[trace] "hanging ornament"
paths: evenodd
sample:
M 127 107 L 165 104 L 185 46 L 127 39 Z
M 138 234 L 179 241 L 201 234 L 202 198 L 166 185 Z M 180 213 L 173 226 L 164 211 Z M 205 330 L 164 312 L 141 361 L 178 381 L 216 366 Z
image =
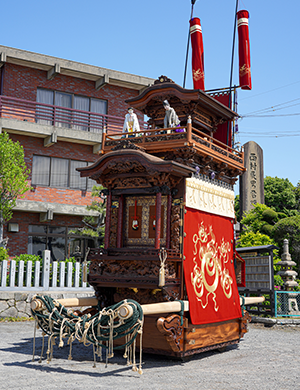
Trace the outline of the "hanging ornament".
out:
M 165 285 L 165 262 L 167 258 L 167 252 L 165 248 L 161 248 L 160 252 L 159 253 L 160 262 L 159 279 L 158 286 L 160 287 L 164 287 Z
M 134 230 L 138 230 L 139 226 L 138 218 L 137 213 L 137 200 L 135 200 L 135 211 L 132 223 L 132 229 Z

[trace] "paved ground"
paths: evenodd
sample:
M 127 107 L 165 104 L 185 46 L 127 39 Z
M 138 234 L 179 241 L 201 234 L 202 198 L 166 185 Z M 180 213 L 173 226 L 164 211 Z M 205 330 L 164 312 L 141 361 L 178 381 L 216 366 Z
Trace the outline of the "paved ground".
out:
M 155 357 L 144 354 L 143 359 L 143 375 L 138 374 L 127 367 L 121 355 L 114 357 L 106 368 L 104 363 L 98 363 L 94 369 L 92 348 L 77 344 L 73 348 L 73 360 L 66 360 L 70 349 L 66 347 L 61 349 L 55 348 L 54 353 L 54 358 L 48 365 L 45 360 L 38 364 L 38 356 L 41 350 L 41 332 L 37 332 L 36 350 L 37 354 L 34 362 L 32 362 L 32 341 L 34 322 L 28 322 L 24 323 L 0 323 L 0 389 L 28 390 L 69 389 L 75 390 L 104 389 L 140 390 L 149 389 L 158 390 L 162 389 L 241 390 L 247 389 L 254 390 L 277 390 L 300 389 L 300 327 L 278 327 L 266 328 L 261 325 L 250 325 L 249 331 L 239 345 L 231 347 L 222 353 L 212 352 L 199 355 L 186 362 L 174 361 L 161 357 Z

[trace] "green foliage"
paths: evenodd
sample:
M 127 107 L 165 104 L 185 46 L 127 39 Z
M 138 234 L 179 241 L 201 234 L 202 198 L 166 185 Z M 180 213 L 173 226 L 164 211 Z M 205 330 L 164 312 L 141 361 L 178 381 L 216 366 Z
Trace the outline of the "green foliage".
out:
M 234 200 L 234 204 L 235 214 L 237 221 L 240 222 L 240 196 L 238 195 L 236 195 Z
M 7 260 L 8 260 L 9 256 L 8 254 L 8 250 L 2 247 L 0 247 L 0 261 Z
M 274 244 L 274 241 L 268 236 L 259 232 L 248 231 L 248 232 L 243 233 L 238 241 L 237 246 L 238 247 L 250 247 L 255 246 L 270 245 Z
M 267 235 L 271 237 L 273 233 L 273 226 L 267 223 L 266 223 L 261 227 L 261 231 L 262 233 Z
M 27 182 L 29 174 L 30 173 L 25 164 L 23 147 L 18 142 L 14 142 L 9 138 L 8 133 L 4 132 L 0 134 L 0 217 L 2 213 L 2 218 L 7 221 L 12 218 L 12 210 L 16 203 L 17 197 L 23 195 L 30 187 Z
M 41 261 L 41 257 L 36 255 L 26 254 L 21 254 L 18 256 L 16 256 L 12 259 L 16 261 L 16 265 L 17 264 L 21 261 L 24 261 L 24 264 L 27 264 L 28 261 L 32 261 L 34 264 L 37 261 Z
M 269 207 L 273 208 L 275 211 L 279 212 L 292 210 L 296 209 L 296 199 L 295 188 L 291 182 L 287 179 L 278 178 L 278 177 L 272 178 L 274 177 L 267 176 L 264 180 L 264 184 L 265 204 Z
M 273 229 L 273 234 L 274 238 L 278 244 L 278 245 L 282 250 L 283 244 L 283 240 L 288 238 L 289 242 L 289 251 L 292 257 L 292 260 L 296 262 L 300 265 L 300 215 L 292 217 L 285 218 L 277 222 Z
M 295 188 L 295 192 L 296 204 L 296 208 L 298 211 L 299 213 L 300 211 L 300 180 Z
M 283 286 L 284 283 L 280 275 L 278 275 L 274 274 L 274 286 Z
M 261 231 L 266 222 L 266 220 L 264 220 L 264 215 L 266 211 L 273 211 L 265 205 L 263 204 L 256 204 L 254 208 L 245 213 L 241 221 L 241 222 L 244 226 L 243 227 L 245 231 L 251 231 L 255 233 Z
M 85 227 L 77 229 L 72 230 L 71 233 L 76 234 L 83 236 L 90 237 L 94 237 L 98 238 L 98 242 L 99 247 L 103 246 L 104 233 L 105 229 L 105 225 L 106 205 L 101 194 L 103 187 L 101 186 L 94 186 L 92 190 L 92 196 L 96 199 L 92 201 L 91 205 L 87 206 L 87 209 L 95 211 L 99 213 L 99 217 L 96 218 L 92 216 L 88 216 L 84 217 L 83 222 L 85 225 Z
M 272 209 L 270 207 L 262 212 L 262 216 L 263 220 L 268 222 L 270 224 L 275 224 L 278 220 L 278 213 Z

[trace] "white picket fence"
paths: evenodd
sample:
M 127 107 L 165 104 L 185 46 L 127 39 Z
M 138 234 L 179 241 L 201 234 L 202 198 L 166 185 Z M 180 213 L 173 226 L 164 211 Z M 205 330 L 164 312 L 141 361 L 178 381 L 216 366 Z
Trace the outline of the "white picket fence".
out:
M 28 261 L 24 267 L 24 261 L 19 261 L 17 268 L 15 260 L 8 261 L 4 260 L 0 262 L 0 291 L 28 291 L 32 290 L 37 291 L 76 291 L 93 291 L 93 288 L 83 281 L 83 266 L 78 261 L 74 264 L 71 262 L 56 262 L 50 263 L 50 251 L 46 249 L 43 253 L 43 260 L 34 262 L 34 268 L 32 261 Z

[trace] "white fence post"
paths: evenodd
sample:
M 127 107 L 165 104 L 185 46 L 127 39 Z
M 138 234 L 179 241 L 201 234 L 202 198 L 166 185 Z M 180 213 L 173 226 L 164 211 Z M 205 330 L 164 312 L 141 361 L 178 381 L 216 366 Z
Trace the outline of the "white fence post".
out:
M 36 261 L 35 264 L 34 283 L 34 287 L 39 287 L 40 277 L 40 261 Z
M 3 260 L 2 262 L 1 271 L 1 287 L 6 287 L 7 281 L 7 270 L 8 262 L 7 260 Z
M 77 262 L 75 264 L 75 272 L 74 283 L 74 287 L 78 288 L 79 287 L 80 273 L 80 264 L 81 263 Z
M 60 274 L 59 283 L 59 287 L 65 287 L 65 262 L 60 262 Z
M 11 260 L 10 263 L 10 280 L 9 287 L 15 287 L 15 282 L 16 266 L 16 262 L 15 260 Z
M 52 287 L 57 287 L 57 279 L 58 265 L 57 261 L 54 261 L 52 264 Z
M 23 287 L 24 277 L 24 262 L 22 259 L 20 262 L 19 260 L 18 271 L 18 287 Z
M 27 262 L 26 273 L 26 287 L 31 287 L 32 271 L 32 262 L 31 260 Z
M 72 262 L 68 262 L 67 265 L 67 287 L 72 287 L 72 278 L 73 264 Z
M 42 281 L 42 286 L 44 289 L 45 290 L 49 290 L 49 286 L 50 268 L 50 250 L 44 250 L 43 253 L 43 262 Z

